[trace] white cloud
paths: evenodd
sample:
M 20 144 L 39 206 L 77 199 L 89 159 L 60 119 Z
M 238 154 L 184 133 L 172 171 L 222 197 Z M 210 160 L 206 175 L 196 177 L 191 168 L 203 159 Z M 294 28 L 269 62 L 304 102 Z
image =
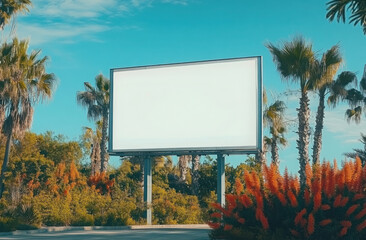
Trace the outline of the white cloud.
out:
M 108 27 L 101 25 L 93 24 L 95 25 L 88 25 L 80 26 L 76 27 L 71 24 L 50 24 L 46 25 L 30 24 L 23 24 L 18 27 L 19 30 L 17 31 L 21 38 L 26 38 L 30 39 L 32 44 L 39 45 L 46 42 L 57 41 L 57 40 L 66 42 L 73 43 L 69 41 L 74 37 L 78 36 L 81 38 L 86 38 L 95 33 L 106 31 L 108 30 Z
M 17 32 L 21 37 L 30 38 L 32 45 L 37 45 L 53 41 L 61 41 L 64 43 L 72 43 L 81 39 L 98 40 L 97 34 L 115 28 L 127 30 L 128 29 L 139 29 L 139 26 L 111 26 L 111 19 L 133 13 L 134 10 L 148 7 L 152 7 L 154 3 L 162 2 L 161 3 L 186 5 L 191 0 L 60 0 L 56 1 L 42 0 L 34 0 L 29 15 L 20 17 L 17 28 Z
M 60 17 L 65 19 L 63 20 L 69 20 L 66 18 L 92 18 L 97 17 L 101 15 L 106 14 L 117 9 L 119 4 L 117 0 L 60 0 L 56 1 L 42 0 L 34 0 L 34 9 L 31 9 L 32 14 L 49 17 L 55 18 Z
M 186 5 L 188 4 L 188 0 L 164 0 L 161 2 L 166 3 L 170 3 L 175 4 Z

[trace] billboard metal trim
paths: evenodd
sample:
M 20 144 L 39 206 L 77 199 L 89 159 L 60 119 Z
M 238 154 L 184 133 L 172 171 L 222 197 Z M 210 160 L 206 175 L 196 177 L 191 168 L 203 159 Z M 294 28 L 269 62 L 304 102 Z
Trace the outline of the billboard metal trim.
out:
M 251 56 L 249 57 L 242 57 L 210 60 L 163 64 L 141 66 L 118 68 L 112 68 L 110 71 L 110 103 L 109 126 L 109 134 L 108 151 L 110 155 L 121 156 L 146 156 L 169 155 L 198 154 L 198 155 L 219 154 L 255 154 L 262 150 L 262 117 L 262 110 L 263 84 L 262 56 Z M 140 70 L 152 68 L 156 68 L 192 65 L 199 64 L 204 64 L 235 61 L 245 60 L 243 59 L 257 59 L 258 76 L 257 79 L 257 95 L 258 99 L 256 103 L 257 107 L 256 109 L 257 113 L 256 119 L 257 123 L 257 146 L 249 146 L 221 147 L 193 148 L 169 148 L 141 149 L 137 150 L 133 149 L 113 149 L 113 130 L 113 72 L 136 70 Z

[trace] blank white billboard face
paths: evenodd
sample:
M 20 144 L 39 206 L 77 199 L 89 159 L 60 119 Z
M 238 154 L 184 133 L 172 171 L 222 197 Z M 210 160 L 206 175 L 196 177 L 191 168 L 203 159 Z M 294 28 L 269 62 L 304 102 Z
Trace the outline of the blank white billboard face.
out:
M 224 151 L 228 153 L 256 151 L 261 148 L 261 94 L 261 57 L 245 58 L 181 64 L 176 64 L 111 70 L 111 80 L 112 84 L 110 120 L 110 152 L 125 155 L 138 152 L 158 152 L 170 154 L 177 154 L 189 151 L 212 152 Z

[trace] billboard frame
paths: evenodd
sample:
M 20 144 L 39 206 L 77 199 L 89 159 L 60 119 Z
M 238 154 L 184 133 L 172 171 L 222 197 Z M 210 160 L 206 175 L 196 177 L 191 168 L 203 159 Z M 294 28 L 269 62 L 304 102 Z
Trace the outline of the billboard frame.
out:
M 220 59 L 175 63 L 140 66 L 118 68 L 114 68 L 110 69 L 110 100 L 109 123 L 109 130 L 108 153 L 113 156 L 150 156 L 173 155 L 205 155 L 222 154 L 226 155 L 239 154 L 255 154 L 262 151 L 262 145 L 263 133 L 262 129 L 263 123 L 262 109 L 263 87 L 263 63 L 262 56 L 252 56 L 248 57 L 244 57 Z M 166 67 L 173 66 L 182 66 L 199 64 L 228 62 L 244 60 L 247 59 L 257 59 L 257 87 L 256 116 L 257 127 L 256 132 L 257 141 L 256 146 L 251 146 L 247 147 L 243 146 L 227 147 L 209 147 L 185 148 L 166 148 L 144 149 L 112 149 L 113 143 L 113 73 L 116 71 L 126 71 Z

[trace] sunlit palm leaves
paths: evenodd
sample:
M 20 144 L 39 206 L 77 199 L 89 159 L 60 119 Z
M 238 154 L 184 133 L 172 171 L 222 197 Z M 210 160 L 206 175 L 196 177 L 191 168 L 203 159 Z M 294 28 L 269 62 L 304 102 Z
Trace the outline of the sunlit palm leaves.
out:
M 0 28 L 3 29 L 5 25 L 9 23 L 9 22 L 13 16 L 20 12 L 27 12 L 30 10 L 28 9 L 31 4 L 31 0 L 1 0 L 0 5 Z
M 303 186 L 305 183 L 305 167 L 309 160 L 309 154 L 308 150 L 309 142 L 309 134 L 310 130 L 309 123 L 310 114 L 309 103 L 309 99 L 307 93 L 311 84 L 310 79 L 310 75 L 314 61 L 314 55 L 311 44 L 306 42 L 303 38 L 299 37 L 289 42 L 285 42 L 280 46 L 278 47 L 270 43 L 267 46 L 271 53 L 274 61 L 283 79 L 292 81 L 296 83 L 299 83 L 301 92 L 300 105 L 298 109 L 298 118 L 299 124 L 298 129 L 299 139 L 297 142 L 297 147 L 299 152 L 300 174 L 300 181 Z
M 287 141 L 284 135 L 287 131 L 286 127 L 286 123 L 284 119 L 284 114 L 286 107 L 285 102 L 278 100 L 269 106 L 266 107 L 263 113 L 264 119 L 264 125 L 269 126 L 270 130 L 271 138 L 265 136 L 264 141 L 267 147 L 271 150 L 272 162 L 277 165 L 279 164 L 278 144 L 279 145 L 287 146 Z
M 333 0 L 327 3 L 327 12 L 326 16 L 330 21 L 334 21 L 335 17 L 338 22 L 345 22 L 346 20 L 346 16 L 347 12 L 350 12 L 349 22 L 355 24 L 353 25 L 357 25 L 360 24 L 363 28 L 364 33 L 366 34 L 366 1 L 364 0 Z
M 342 58 L 337 45 L 335 45 L 329 50 L 325 52 L 320 60 L 316 59 L 313 63 L 310 78 L 309 85 L 309 89 L 317 92 L 319 96 L 319 102 L 316 117 L 316 121 L 314 134 L 313 153 L 312 157 L 313 159 L 313 164 L 320 164 L 320 153 L 322 146 L 322 134 L 324 123 L 325 99 L 326 94 L 328 94 L 329 90 L 333 84 L 333 80 L 336 73 L 342 61 Z
M 13 135 L 22 135 L 31 125 L 33 114 L 33 106 L 45 98 L 51 98 L 56 79 L 53 74 L 49 74 L 45 72 L 45 65 L 48 57 L 39 58 L 40 51 L 33 51 L 28 56 L 28 41 L 20 41 L 16 38 L 10 43 L 4 43 L 0 48 L 0 67 L 1 71 L 0 82 L 0 104 L 3 111 L 2 116 L 0 116 L 2 131 L 7 137 L 6 147 L 0 180 L 0 199 L 3 191 L 3 180 L 5 171 L 6 171 L 9 158 L 9 154 Z

